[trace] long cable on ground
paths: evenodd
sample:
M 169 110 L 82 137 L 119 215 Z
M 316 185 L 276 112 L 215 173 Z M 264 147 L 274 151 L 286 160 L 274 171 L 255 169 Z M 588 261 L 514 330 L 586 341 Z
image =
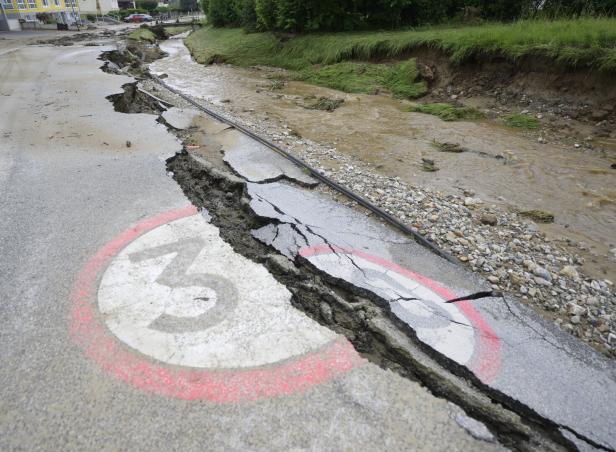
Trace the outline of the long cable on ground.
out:
M 322 174 L 301 160 L 292 155 L 277 145 L 260 136 L 243 126 L 217 113 L 202 105 L 186 95 L 165 83 L 164 81 L 154 74 L 148 73 L 150 78 L 171 92 L 177 95 L 197 108 L 212 117 L 238 130 L 276 152 L 292 162 L 297 166 L 308 171 L 311 176 L 333 189 L 356 202 L 404 233 L 413 237 L 416 242 L 429 249 L 439 256 L 454 264 L 459 264 L 458 260 L 426 239 L 415 230 L 407 226 L 394 217 L 360 196 Z

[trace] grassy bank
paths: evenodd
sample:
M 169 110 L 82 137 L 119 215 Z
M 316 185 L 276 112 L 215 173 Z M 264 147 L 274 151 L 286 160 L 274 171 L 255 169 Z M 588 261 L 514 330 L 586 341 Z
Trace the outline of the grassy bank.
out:
M 138 28 L 130 33 L 128 37 L 131 39 L 138 41 L 146 41 L 152 43 L 156 42 L 156 36 L 153 32 L 146 28 Z
M 398 97 L 415 98 L 426 93 L 425 83 L 417 81 L 417 70 L 414 60 L 404 61 L 403 56 L 415 48 L 424 47 L 436 48 L 448 55 L 455 64 L 479 55 L 500 55 L 513 60 L 529 55 L 544 56 L 569 67 L 590 67 L 600 71 L 616 73 L 616 18 L 554 21 L 522 21 L 510 24 L 491 24 L 461 27 L 433 27 L 424 29 L 383 32 L 327 33 L 301 35 L 281 42 L 273 33 L 247 33 L 242 30 L 206 27 L 191 34 L 186 41 L 195 59 L 202 63 L 226 62 L 240 66 L 262 65 L 286 68 L 295 71 L 298 79 L 348 92 L 374 93 L 384 89 Z M 373 61 L 390 61 L 382 65 Z M 390 62 L 397 59 L 403 62 Z
M 453 27 L 434 27 L 423 29 L 386 32 L 369 32 L 314 34 L 302 35 L 281 43 L 273 34 L 267 33 L 248 34 L 239 29 L 219 29 L 205 28 L 194 33 L 186 40 L 197 61 L 205 63 L 221 60 L 241 66 L 258 65 L 269 65 L 298 70 L 317 64 L 330 64 L 351 60 L 372 60 L 376 58 L 395 58 L 414 48 L 425 46 L 439 49 L 450 55 L 453 62 L 461 62 L 475 55 L 488 54 L 502 55 L 513 60 L 526 55 L 543 55 L 570 66 L 590 66 L 602 71 L 616 72 L 616 18 L 549 21 L 521 21 L 510 24 L 488 24 L 479 26 Z

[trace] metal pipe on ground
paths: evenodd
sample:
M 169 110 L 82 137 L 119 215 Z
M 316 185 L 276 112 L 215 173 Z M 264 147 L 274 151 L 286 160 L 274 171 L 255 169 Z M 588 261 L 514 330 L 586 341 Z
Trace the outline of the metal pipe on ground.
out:
M 405 234 L 411 236 L 416 242 L 429 249 L 439 256 L 454 264 L 459 265 L 459 261 L 454 257 L 448 253 L 442 250 L 419 234 L 416 230 L 407 226 L 394 217 L 373 204 L 364 198 L 322 174 L 312 167 L 275 144 L 260 136 L 243 126 L 209 109 L 181 92 L 170 86 L 154 74 L 148 73 L 150 78 L 171 92 L 179 96 L 201 111 L 218 120 L 233 127 L 243 133 L 271 149 L 292 162 L 299 167 L 309 171 L 310 175 L 341 194 L 356 202 Z

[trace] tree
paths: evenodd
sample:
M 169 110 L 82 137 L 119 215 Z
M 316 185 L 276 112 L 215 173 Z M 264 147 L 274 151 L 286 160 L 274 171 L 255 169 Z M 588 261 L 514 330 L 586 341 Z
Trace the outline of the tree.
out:
M 274 29 L 276 25 L 277 11 L 277 0 L 255 0 L 255 9 L 257 20 L 257 28 L 263 31 L 270 30 Z
M 221 27 L 233 25 L 238 25 L 238 17 L 234 8 L 233 2 L 226 0 L 209 0 L 208 11 L 207 9 L 208 22 L 217 27 Z
M 136 3 L 136 7 L 142 9 L 146 10 L 151 13 L 153 11 L 157 8 L 158 4 L 157 0 L 137 0 Z
M 208 13 L 209 5 L 209 0 L 200 0 L 201 11 L 202 10 L 206 15 Z

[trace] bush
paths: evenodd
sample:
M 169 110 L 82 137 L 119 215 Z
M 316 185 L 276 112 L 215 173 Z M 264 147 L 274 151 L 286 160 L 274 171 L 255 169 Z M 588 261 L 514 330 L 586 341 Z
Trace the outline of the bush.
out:
M 544 16 L 552 18 L 567 17 L 591 16 L 595 15 L 616 16 L 616 0 L 546 0 L 540 12 Z
M 277 9 L 277 4 L 276 0 L 255 0 L 256 24 L 258 29 L 263 31 L 270 30 L 274 29 L 276 25 Z
M 531 116 L 524 115 L 520 114 L 514 114 L 505 118 L 505 123 L 509 126 L 515 128 L 530 130 L 536 130 L 541 128 L 541 124 L 539 120 Z
M 237 14 L 238 16 L 239 24 L 247 30 L 250 31 L 255 31 L 257 23 L 257 16 L 256 9 L 255 0 L 239 0 L 239 6 Z
M 207 12 L 208 22 L 217 27 L 230 26 L 234 26 L 239 25 L 238 15 L 236 10 L 236 6 L 235 2 L 224 0 L 208 0 L 208 8 Z
M 45 24 L 53 23 L 51 21 L 53 17 L 53 16 L 47 13 L 36 13 L 35 18 L 36 16 L 36 19 Z

